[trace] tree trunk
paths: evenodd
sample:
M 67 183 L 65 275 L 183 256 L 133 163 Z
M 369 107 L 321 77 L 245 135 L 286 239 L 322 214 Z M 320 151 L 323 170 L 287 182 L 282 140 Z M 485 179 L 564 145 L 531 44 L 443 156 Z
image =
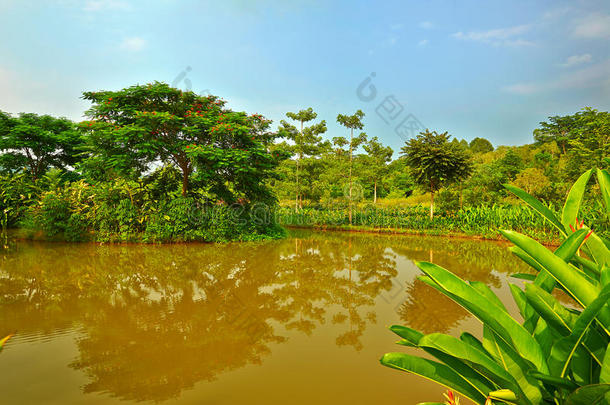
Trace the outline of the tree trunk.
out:
M 299 203 L 299 166 L 300 156 L 297 156 L 296 169 L 296 187 L 295 206 L 295 212 L 298 211 Z
M 349 224 L 351 227 L 352 223 L 352 154 L 353 150 L 352 146 L 353 134 L 353 127 L 350 132 L 350 153 L 349 174 Z
M 187 193 L 188 189 L 189 179 L 189 172 L 188 168 L 183 168 L 182 173 L 183 171 L 182 188 L 182 196 L 185 197 Z
M 431 186 L 431 195 L 430 212 L 430 220 L 434 219 L 433 218 L 434 212 L 434 190 Z
M 375 181 L 374 184 L 374 204 L 376 204 L 377 198 L 377 181 Z

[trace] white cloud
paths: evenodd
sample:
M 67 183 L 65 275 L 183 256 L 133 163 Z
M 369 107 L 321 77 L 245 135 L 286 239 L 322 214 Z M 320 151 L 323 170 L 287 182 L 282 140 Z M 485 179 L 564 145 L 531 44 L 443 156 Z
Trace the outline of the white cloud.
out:
M 428 39 L 424 39 L 420 41 L 417 44 L 418 47 L 424 47 L 428 45 L 429 44 L 429 40 Z
M 120 46 L 122 49 L 135 52 L 141 50 L 146 46 L 147 42 L 146 40 L 140 37 L 132 37 L 124 39 Z
M 592 55 L 590 54 L 583 54 L 581 55 L 573 55 L 568 57 L 565 62 L 559 65 L 559 66 L 566 67 L 571 67 L 573 66 L 591 62 L 592 60 Z
M 419 23 L 419 27 L 423 29 L 431 29 L 435 28 L 435 26 L 432 22 L 428 21 L 423 21 Z
M 574 24 L 573 36 L 577 38 L 590 39 L 599 39 L 610 38 L 610 15 L 606 14 L 596 13 L 590 15 L 587 17 L 576 20 Z
M 496 46 L 508 46 L 517 47 L 534 45 L 533 42 L 519 38 L 514 38 L 529 31 L 531 27 L 530 25 L 521 25 L 512 27 L 495 29 L 484 31 L 470 31 L 465 33 L 460 31 L 453 34 L 451 36 L 459 40 L 479 42 Z
M 557 90 L 582 89 L 597 87 L 601 86 L 610 89 L 610 80 L 607 79 L 610 75 L 610 58 L 604 61 L 579 70 L 564 74 L 555 79 L 540 82 L 520 83 L 513 84 L 505 87 L 502 90 L 509 93 L 525 95 Z
M 126 10 L 130 9 L 130 5 L 127 2 L 119 0 L 87 0 L 83 6 L 83 10 L 91 12 L 105 11 L 110 10 Z

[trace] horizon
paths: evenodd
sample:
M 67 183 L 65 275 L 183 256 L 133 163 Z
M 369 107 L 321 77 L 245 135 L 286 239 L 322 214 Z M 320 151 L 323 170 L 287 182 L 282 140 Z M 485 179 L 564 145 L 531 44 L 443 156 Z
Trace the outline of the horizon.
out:
M 288 112 L 312 107 L 329 126 L 325 138 L 346 135 L 336 121 L 337 114 L 351 114 L 359 108 L 366 113 L 364 131 L 371 137 L 376 136 L 396 153 L 417 126 L 449 134 L 458 139 L 486 138 L 494 144 L 512 146 L 533 143 L 532 131 L 550 116 L 572 114 L 587 106 L 600 110 L 610 110 L 610 48 L 610 4 L 601 1 L 557 2 L 499 2 L 481 7 L 475 2 L 437 1 L 425 4 L 393 2 L 383 3 L 337 1 L 330 3 L 298 1 L 288 4 L 272 0 L 249 3 L 238 0 L 217 4 L 192 1 L 181 2 L 166 0 L 149 5 L 141 1 L 105 0 L 57 0 L 43 4 L 0 0 L 0 34 L 13 40 L 0 43 L 0 110 L 11 113 L 32 112 L 81 120 L 89 104 L 80 98 L 83 91 L 114 90 L 158 80 L 201 94 L 210 93 L 227 100 L 231 109 L 261 114 L 273 120 L 275 128 Z M 405 120 L 402 130 L 395 130 Z

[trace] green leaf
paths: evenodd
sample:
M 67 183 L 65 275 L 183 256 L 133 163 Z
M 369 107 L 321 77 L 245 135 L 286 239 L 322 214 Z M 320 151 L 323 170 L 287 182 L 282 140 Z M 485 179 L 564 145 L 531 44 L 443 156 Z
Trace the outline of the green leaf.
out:
M 449 367 L 443 364 L 430 360 L 402 353 L 386 353 L 380 360 L 380 364 L 393 368 L 415 374 L 440 384 L 453 390 L 476 403 L 483 403 L 486 398 L 482 395 L 457 373 Z
M 533 377 L 543 382 L 559 388 L 564 388 L 572 391 L 580 387 L 572 381 L 568 379 L 549 375 L 545 374 L 535 371 L 531 371 L 529 374 Z
M 610 299 L 610 286 L 607 286 L 584 310 L 575 322 L 570 335 L 557 341 L 553 346 L 549 360 L 549 364 L 552 371 L 559 377 L 564 377 L 568 371 L 568 367 L 576 350 L 581 343 L 587 331 L 595 318 Z M 595 359 L 596 362 L 601 365 L 603 359 Z
M 605 404 L 605 397 L 608 392 L 610 392 L 610 384 L 596 384 L 592 385 L 588 385 L 580 388 L 573 392 L 565 401 L 565 405 L 600 405 Z
M 403 338 L 404 342 L 398 342 L 401 344 L 405 345 L 418 346 L 420 339 L 425 335 L 420 332 L 414 329 L 399 325 L 392 325 L 389 329 L 396 334 L 402 338 Z
M 570 224 L 575 224 L 577 218 L 579 214 L 581 204 L 587 184 L 592 174 L 592 170 L 590 169 L 581 175 L 572 186 L 566 199 L 562 212 L 562 219 L 561 221 L 564 227 L 566 234 L 570 233 Z
M 610 212 L 610 175 L 607 170 L 603 170 L 598 168 L 596 172 L 598 182 L 604 203 L 606 208 L 606 212 Z
M 599 379 L 600 383 L 606 383 L 610 384 L 610 343 L 606 349 L 606 351 L 603 360 Z
M 561 232 L 562 234 L 567 235 L 564 227 L 562 224 L 552 211 L 541 203 L 540 201 L 523 190 L 519 188 L 509 184 L 502 185 L 507 189 L 525 202 L 533 209 L 539 213 Z
M 518 392 L 522 392 L 514 378 L 503 368 L 478 347 L 472 346 L 465 342 L 454 337 L 438 333 L 425 335 L 420 341 L 419 347 L 435 349 L 448 355 L 463 361 L 488 379 L 492 381 L 500 387 L 509 387 Z
M 458 298 L 457 302 L 468 310 L 475 316 L 498 333 L 500 337 L 511 345 L 525 358 L 542 371 L 547 371 L 547 365 L 541 350 L 535 339 L 529 334 L 527 330 L 507 313 L 457 276 L 437 265 L 427 262 L 416 262 L 417 266 L 445 291 Z
M 517 397 L 514 392 L 511 391 L 507 389 L 500 389 L 502 390 L 497 390 L 489 393 L 488 395 L 490 398 L 500 400 L 505 402 L 514 403 L 517 399 Z
M 547 271 L 584 307 L 591 303 L 599 293 L 599 287 L 590 283 L 588 279 L 581 273 L 577 272 L 562 259 L 533 239 L 513 231 L 500 231 L 504 236 L 523 250 L 534 259 Z M 604 323 L 610 323 L 610 313 L 605 309 L 603 309 L 599 316 Z

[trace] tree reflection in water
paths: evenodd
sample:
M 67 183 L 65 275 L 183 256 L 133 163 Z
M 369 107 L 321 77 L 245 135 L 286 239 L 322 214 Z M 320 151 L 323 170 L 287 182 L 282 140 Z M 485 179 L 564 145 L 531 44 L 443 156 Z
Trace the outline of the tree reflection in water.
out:
M 78 356 L 69 366 L 84 372 L 88 378 L 84 392 L 103 392 L 122 399 L 160 401 L 176 397 L 199 381 L 209 381 L 228 371 L 250 364 L 258 364 L 271 353 L 272 345 L 284 342 L 292 332 L 311 336 L 319 326 L 327 323 L 342 328 L 335 340 L 337 345 L 363 349 L 361 338 L 369 325 L 376 324 L 375 298 L 390 290 L 398 274 L 398 258 L 428 260 L 431 249 L 436 263 L 459 272 L 460 276 L 498 286 L 501 280 L 489 270 L 500 272 L 515 271 L 515 262 L 494 245 L 467 241 L 448 241 L 444 239 L 392 237 L 294 231 L 292 238 L 275 242 L 216 245 L 111 246 L 20 243 L 0 257 L 0 336 L 16 330 L 22 336 L 46 335 L 58 330 L 77 329 L 83 332 L 77 342 Z M 441 300 L 436 292 L 419 282 L 410 282 L 406 287 L 409 297 L 399 311 L 406 323 L 428 332 L 444 331 L 466 316 L 465 312 Z

